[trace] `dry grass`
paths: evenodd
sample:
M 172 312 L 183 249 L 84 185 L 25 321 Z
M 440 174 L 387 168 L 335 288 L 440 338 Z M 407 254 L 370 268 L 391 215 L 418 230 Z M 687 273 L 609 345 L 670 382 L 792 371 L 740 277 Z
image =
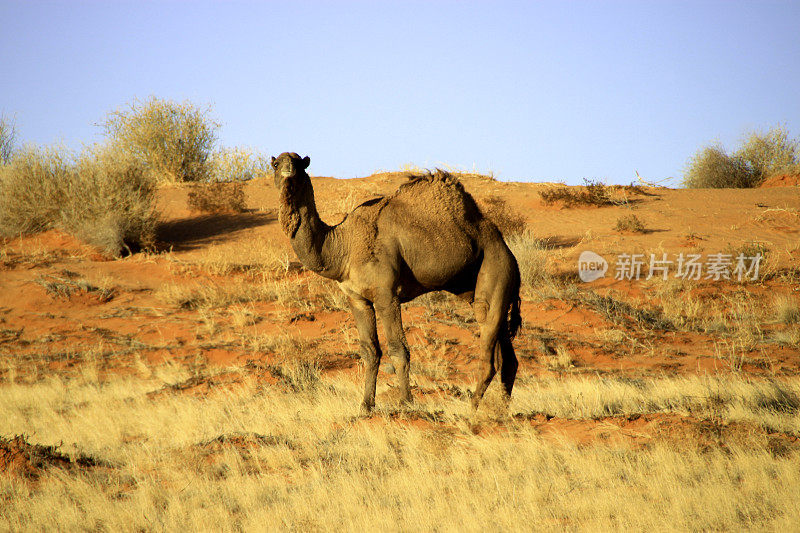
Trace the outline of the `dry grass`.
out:
M 68 271 L 63 271 L 58 275 L 51 275 L 41 276 L 36 279 L 36 283 L 43 287 L 50 296 L 57 299 L 70 299 L 74 294 L 79 293 L 87 294 L 93 296 L 100 302 L 106 302 L 111 300 L 115 296 L 115 291 L 108 278 L 99 284 L 92 283 L 75 273 Z
M 558 345 L 555 352 L 556 353 L 546 358 L 546 364 L 551 370 L 564 371 L 574 367 L 575 362 L 573 357 L 568 348 L 562 345 Z
M 565 207 L 570 207 L 583 205 L 600 207 L 610 205 L 615 205 L 620 202 L 612 198 L 610 188 L 601 182 L 585 180 L 585 185 L 581 188 L 571 188 L 564 186 L 552 188 L 539 192 L 542 202 L 546 205 L 552 205 L 556 203 L 560 203 Z
M 154 293 L 157 298 L 168 305 L 180 308 L 193 310 L 223 307 L 260 301 L 275 301 L 286 307 L 294 307 L 301 302 L 299 284 L 288 281 L 267 281 L 256 283 L 250 283 L 240 280 L 234 280 L 229 282 L 221 283 L 209 281 L 195 284 L 179 283 L 169 283 L 161 285 Z
M 774 301 L 776 319 L 781 322 L 788 325 L 800 322 L 800 307 L 796 299 L 785 295 L 781 295 L 776 297 Z
M 527 230 L 522 233 L 513 235 L 507 239 L 507 244 L 517 260 L 520 272 L 522 290 L 528 297 L 541 286 L 552 284 L 553 280 L 547 268 L 547 259 L 550 252 L 540 239 L 536 238 L 531 230 Z
M 290 249 L 284 246 L 258 238 L 246 240 L 240 240 L 233 244 L 209 245 L 196 263 L 202 270 L 214 275 L 227 276 L 237 273 L 245 274 L 251 277 L 263 279 L 285 275 L 290 269 Z
M 60 453 L 110 465 L 104 468 L 64 469 L 54 466 L 44 469 L 36 484 L 0 475 L 4 521 L 12 529 L 75 529 L 87 526 L 116 530 L 161 529 L 420 529 L 528 529 L 532 523 L 544 529 L 639 530 L 684 529 L 791 529 L 800 519 L 795 501 L 800 485 L 797 450 L 764 436 L 730 433 L 727 424 L 750 423 L 798 435 L 798 381 L 753 383 L 737 379 L 666 379 L 636 382 L 592 379 L 535 381 L 519 388 L 511 407 L 518 416 L 503 423 L 504 431 L 476 434 L 463 399 L 438 399 L 435 411 L 423 404 L 407 411 L 383 410 L 369 422 L 351 416 L 361 385 L 347 378 L 320 377 L 312 365 L 278 370 L 293 375 L 277 387 L 246 386 L 202 397 L 176 392 L 150 396 L 146 393 L 188 378 L 170 368 L 158 378 L 51 379 L 31 385 L 0 384 L 0 435 L 28 434 L 32 444 L 61 444 Z M 540 413 L 577 420 L 661 412 L 688 414 L 708 420 L 698 440 L 666 438 L 655 432 L 644 447 L 609 444 L 577 446 L 566 439 L 546 439 L 525 418 Z

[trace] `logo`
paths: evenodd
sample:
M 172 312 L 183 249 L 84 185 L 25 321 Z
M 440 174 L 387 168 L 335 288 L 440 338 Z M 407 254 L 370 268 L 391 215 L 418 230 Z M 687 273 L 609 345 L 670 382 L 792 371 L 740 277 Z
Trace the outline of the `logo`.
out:
M 605 276 L 605 274 L 608 269 L 608 262 L 601 256 L 589 250 L 581 252 L 578 261 L 578 271 L 580 279 L 584 282 L 591 282 Z

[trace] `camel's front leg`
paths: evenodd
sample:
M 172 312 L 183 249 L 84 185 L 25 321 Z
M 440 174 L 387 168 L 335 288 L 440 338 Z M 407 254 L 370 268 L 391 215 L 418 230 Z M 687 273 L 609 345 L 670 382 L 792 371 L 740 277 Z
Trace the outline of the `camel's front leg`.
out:
M 371 411 L 375 404 L 376 384 L 380 360 L 382 355 L 378 340 L 375 310 L 372 303 L 365 299 L 352 295 L 348 295 L 348 299 L 352 313 L 354 317 L 359 335 L 361 352 L 361 357 L 365 364 L 365 384 L 364 395 L 361 408 L 366 415 Z
M 409 382 L 409 367 L 410 355 L 402 324 L 400 301 L 395 297 L 380 300 L 376 300 L 375 304 L 385 333 L 389 353 L 396 367 L 400 392 L 401 402 L 407 403 L 412 401 Z

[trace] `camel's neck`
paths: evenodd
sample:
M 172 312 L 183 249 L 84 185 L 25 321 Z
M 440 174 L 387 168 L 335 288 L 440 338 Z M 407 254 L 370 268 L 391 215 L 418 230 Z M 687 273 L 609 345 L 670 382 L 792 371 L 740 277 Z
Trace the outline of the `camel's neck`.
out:
M 343 249 L 340 247 L 345 243 L 339 242 L 337 229 L 328 225 L 321 220 L 316 209 L 313 188 L 309 178 L 303 177 L 295 182 L 299 187 L 292 187 L 292 184 L 286 184 L 283 189 L 280 200 L 279 220 L 285 233 L 289 236 L 294 250 L 301 263 L 307 268 L 325 277 L 341 281 L 344 275 Z

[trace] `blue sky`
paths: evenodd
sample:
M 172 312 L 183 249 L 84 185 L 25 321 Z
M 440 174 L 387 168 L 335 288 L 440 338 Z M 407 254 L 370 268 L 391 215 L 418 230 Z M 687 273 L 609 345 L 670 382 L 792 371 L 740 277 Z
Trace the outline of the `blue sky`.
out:
M 800 1 L 462 2 L 188 2 L 0 1 L 0 112 L 16 117 L 20 141 L 42 144 L 62 143 L 75 148 L 103 139 L 97 126 L 109 111 L 150 95 L 213 107 L 223 146 L 249 146 L 272 155 L 291 150 L 312 156 L 312 174 L 355 177 L 412 163 L 424 167 L 447 165 L 495 172 L 500 179 L 581 183 L 584 178 L 627 184 L 639 173 L 651 181 L 680 176 L 688 158 L 700 147 L 716 140 L 732 149 L 748 131 L 784 124 L 794 137 L 800 136 Z

